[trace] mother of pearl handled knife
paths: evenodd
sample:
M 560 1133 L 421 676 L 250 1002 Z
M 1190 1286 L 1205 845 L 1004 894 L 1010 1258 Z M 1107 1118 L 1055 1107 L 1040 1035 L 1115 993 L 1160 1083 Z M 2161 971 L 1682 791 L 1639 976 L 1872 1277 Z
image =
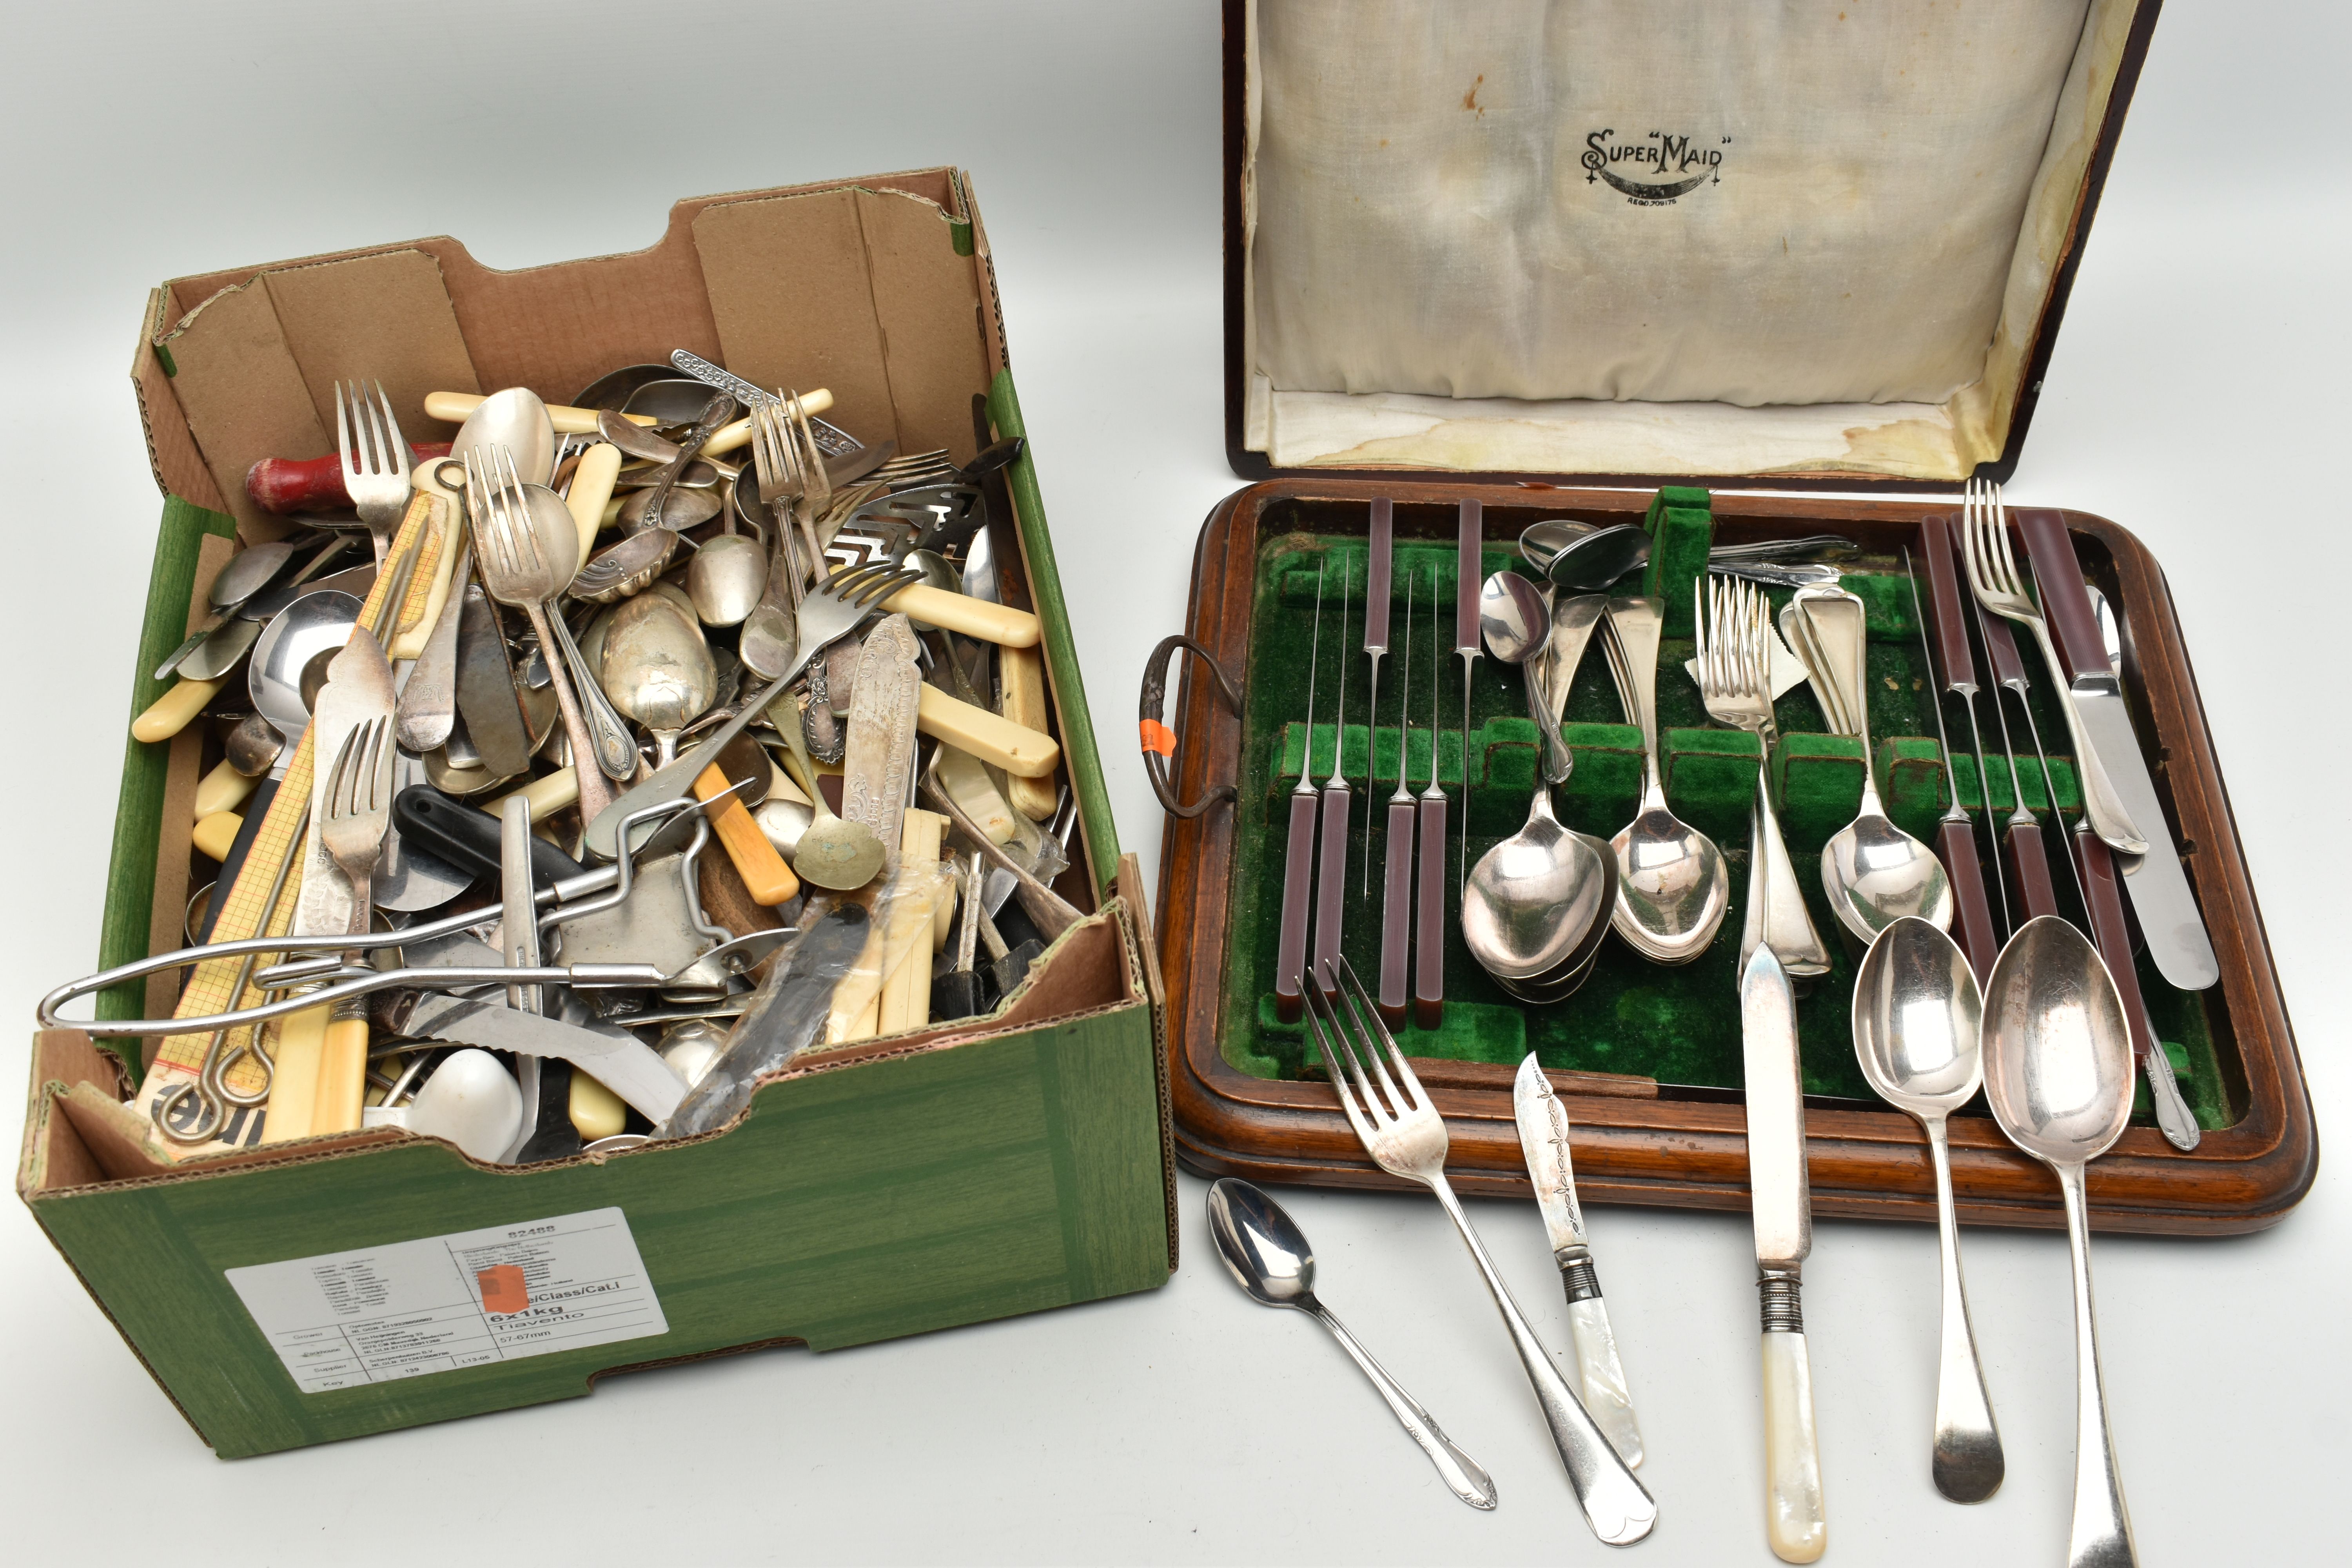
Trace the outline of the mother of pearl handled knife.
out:
M 1519 1141 L 1569 1305 L 1569 1321 L 1576 1349 L 1582 1402 L 1586 1410 L 1630 1468 L 1642 1464 L 1643 1449 L 1610 1321 L 1597 1280 L 1574 1185 L 1566 1113 L 1533 1051 L 1523 1061 L 1514 1083 L 1513 1105 Z

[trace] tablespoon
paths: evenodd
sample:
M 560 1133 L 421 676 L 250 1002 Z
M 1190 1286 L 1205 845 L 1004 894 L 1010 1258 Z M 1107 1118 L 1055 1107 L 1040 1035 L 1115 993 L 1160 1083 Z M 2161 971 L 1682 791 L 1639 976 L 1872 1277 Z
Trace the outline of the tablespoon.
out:
M 1289 1215 L 1265 1194 L 1247 1182 L 1224 1177 L 1213 1184 L 1208 1199 L 1210 1227 L 1221 1258 L 1237 1283 L 1254 1300 L 1265 1306 L 1306 1311 L 1326 1328 L 1373 1384 L 1410 1436 L 1425 1453 L 1454 1495 L 1476 1509 L 1492 1510 L 1498 1500 L 1488 1472 L 1448 1440 L 1432 1415 L 1383 1370 L 1314 1293 L 1315 1261 L 1309 1243 Z
M 1862 799 L 1856 818 L 1824 843 L 1821 862 L 1823 885 L 1834 913 L 1850 932 L 1866 943 L 1894 920 L 1913 915 L 1948 931 L 1953 916 L 1953 897 L 1948 874 L 1929 847 L 1895 826 L 1885 814 L 1875 783 L 1867 719 L 1866 628 L 1863 600 L 1839 588 L 1801 588 L 1792 603 L 1797 623 L 1806 633 L 1806 646 L 1798 650 L 1811 668 L 1817 687 L 1825 683 L 1833 689 L 1843 731 L 1860 741 L 1863 750 Z
M 1540 665 L 1527 667 L 1530 658 L 1548 651 L 1551 616 L 1545 594 L 1533 583 L 1511 571 L 1492 574 L 1483 583 L 1479 605 L 1480 634 L 1488 650 L 1501 663 L 1525 668 L 1530 696 L 1530 716 L 1536 722 L 1549 767 L 1551 753 L 1563 748 L 1556 725 L 1546 724 L 1542 710 L 1542 672 Z
M 1538 521 L 1521 532 L 1519 545 L 1522 557 L 1557 587 L 1601 593 L 1648 561 L 1652 541 L 1643 528 L 1631 523 L 1604 524 L 1565 519 Z
M 1852 1005 L 1852 1027 L 1857 1061 L 1866 1079 L 1882 1098 L 1918 1120 L 1927 1137 L 1937 1192 L 1942 1283 L 1941 1350 L 1931 1474 L 1938 1492 L 1956 1502 L 1973 1503 L 1988 1499 L 2001 1485 L 2006 1467 L 1970 1326 L 1960 1263 L 1946 1118 L 1974 1095 L 1984 1079 L 1980 1045 L 1981 999 L 1966 956 L 1948 934 L 1924 920 L 1906 916 L 1885 928 L 1872 944 L 1858 973 Z
M 2026 922 L 2006 944 L 1985 985 L 1984 1089 L 1993 1117 L 2013 1144 L 2053 1168 L 2063 1197 L 2073 1268 L 2077 1372 L 2077 1451 L 2069 1562 L 2073 1568 L 2110 1568 L 2137 1561 L 2105 1413 L 2096 1342 L 2089 1263 L 2085 1164 L 2115 1144 L 2129 1119 L 2134 1084 L 2130 1036 L 2118 992 L 2096 949 L 2073 925 L 2047 914 Z
M 1612 926 L 1633 948 L 1658 963 L 1674 964 L 1693 961 L 1709 946 L 1728 908 L 1729 873 L 1720 849 L 1705 834 L 1677 819 L 1668 807 L 1660 771 L 1654 688 L 1663 620 L 1663 603 L 1655 598 L 1622 597 L 1611 600 L 1608 616 L 1611 644 L 1644 747 L 1643 789 L 1636 818 L 1612 839 L 1618 872 Z
M 709 706 L 717 683 L 716 667 L 700 627 L 665 594 L 646 593 L 626 600 L 613 611 L 605 629 L 601 664 L 602 685 L 618 710 L 653 732 L 658 749 L 656 766 L 666 766 L 675 758 L 677 734 Z

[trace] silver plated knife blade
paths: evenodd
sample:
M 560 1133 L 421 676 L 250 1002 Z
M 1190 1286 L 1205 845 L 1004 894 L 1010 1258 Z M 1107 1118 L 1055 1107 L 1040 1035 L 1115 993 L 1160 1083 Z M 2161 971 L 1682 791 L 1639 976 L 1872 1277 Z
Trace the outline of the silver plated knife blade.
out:
M 1613 1332 L 1595 1272 L 1574 1184 L 1567 1113 L 1533 1052 L 1524 1059 L 1514 1084 L 1514 1112 L 1521 1147 L 1568 1301 L 1571 1334 L 1575 1342 L 1581 1397 L 1586 1409 L 1629 1468 L 1640 1466 L 1644 1453 Z
M 409 1034 L 541 1058 L 557 1058 L 589 1074 L 657 1124 L 666 1120 L 683 1098 L 687 1086 L 683 1079 L 650 1047 L 626 1031 L 608 1026 L 580 1026 L 519 1011 L 499 1002 L 434 994 L 419 1001 L 405 1025 Z

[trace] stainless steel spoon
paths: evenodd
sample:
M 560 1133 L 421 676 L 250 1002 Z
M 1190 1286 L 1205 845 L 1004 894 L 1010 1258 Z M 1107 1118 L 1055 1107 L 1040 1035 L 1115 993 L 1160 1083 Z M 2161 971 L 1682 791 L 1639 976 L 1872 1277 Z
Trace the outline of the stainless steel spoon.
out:
M 811 803 L 812 821 L 801 831 L 793 852 L 793 869 L 803 882 L 835 890 L 847 890 L 865 886 L 883 866 L 884 846 L 868 824 L 846 820 L 832 811 L 821 790 L 806 748 L 800 713 L 789 691 L 768 709 L 769 715 L 789 748 L 788 773 Z
M 1861 741 L 1864 752 L 1862 800 L 1857 818 L 1824 843 L 1821 863 L 1824 889 L 1841 923 L 1865 943 L 1894 920 L 1913 915 L 1948 931 L 1953 917 L 1953 897 L 1948 874 L 1929 847 L 1895 826 L 1885 814 L 1875 783 L 1867 719 L 1866 626 L 1863 600 L 1842 589 L 1816 586 L 1801 589 L 1792 602 L 1796 622 L 1807 631 L 1806 647 L 1799 648 L 1817 683 L 1832 686 L 1845 732 Z
M 2078 1389 L 2074 1504 L 2068 1552 L 2072 1568 L 2105 1568 L 2136 1563 L 2136 1552 L 2106 1417 L 2097 1349 L 2089 1265 L 2085 1164 L 2115 1144 L 2128 1121 L 2133 1095 L 2133 1063 L 2128 1027 L 2116 984 L 2095 949 L 2074 927 L 2054 915 L 2028 921 L 2006 944 L 1985 987 L 1984 1088 L 1994 1119 L 2012 1142 L 2055 1171 L 2064 1204 L 2073 1268 Z
M 1213 1183 L 1208 1199 L 1209 1226 L 1221 1258 L 1243 1290 L 1262 1305 L 1301 1310 L 1319 1321 L 1370 1380 L 1409 1436 L 1424 1452 L 1452 1491 L 1466 1504 L 1483 1510 L 1493 1510 L 1497 1500 L 1493 1480 L 1486 1470 L 1448 1439 L 1429 1412 L 1397 1384 L 1317 1297 L 1314 1290 L 1315 1262 L 1310 1246 L 1290 1216 L 1266 1194 L 1247 1182 L 1227 1177 Z
M 231 633 L 242 623 L 231 620 L 235 611 L 267 586 L 294 554 L 296 546 L 289 542 L 278 540 L 236 552 L 215 576 L 207 595 L 212 615 L 153 670 L 152 679 L 167 680 L 199 648 L 226 631 Z M 257 635 L 257 628 L 245 635 L 242 654 Z M 191 675 L 191 679 L 212 679 L 214 675 Z M 225 672 L 226 664 L 214 674 Z
M 1852 1029 L 1858 1065 L 1876 1093 L 1919 1121 L 1927 1137 L 1937 1191 L 1942 1285 L 1940 1364 L 1930 1473 L 1938 1491 L 1951 1500 L 1970 1504 L 1990 1498 L 2001 1485 L 2006 1465 L 1973 1337 L 1965 1295 L 1949 1159 L 1947 1117 L 1974 1096 L 1983 1080 L 1980 995 L 1966 957 L 1948 935 L 1925 921 L 1906 916 L 1886 926 L 1870 946 L 1858 973 L 1852 1005 Z
M 513 387 L 490 395 L 467 416 L 451 446 L 449 458 L 462 463 L 471 450 L 505 447 L 522 483 L 545 486 L 553 474 L 556 438 L 545 403 L 529 388 Z
M 1526 578 L 1507 571 L 1490 574 L 1483 583 L 1479 603 L 1480 636 L 1489 652 L 1501 663 L 1523 668 L 1531 699 L 1530 714 L 1539 731 L 1539 742 L 1546 754 L 1548 774 L 1554 763 L 1552 753 L 1565 749 L 1555 726 L 1545 721 L 1540 699 L 1545 689 L 1540 665 L 1528 666 L 1530 658 L 1549 652 L 1551 616 L 1545 594 Z
M 1728 909 L 1729 873 L 1720 850 L 1707 836 L 1680 821 L 1669 809 L 1663 785 L 1654 694 L 1659 646 L 1663 631 L 1663 605 L 1658 599 L 1624 597 L 1611 600 L 1607 620 L 1612 658 L 1621 663 L 1622 684 L 1644 742 L 1643 790 L 1635 819 L 1611 839 L 1618 871 L 1612 926 L 1633 947 L 1657 963 L 1675 964 L 1694 961 L 1710 944 Z
M 769 575 L 768 552 L 759 541 L 735 531 L 735 508 L 723 510 L 722 532 L 703 542 L 688 564 L 687 588 L 699 620 L 707 626 L 726 627 L 740 625 L 761 601 Z

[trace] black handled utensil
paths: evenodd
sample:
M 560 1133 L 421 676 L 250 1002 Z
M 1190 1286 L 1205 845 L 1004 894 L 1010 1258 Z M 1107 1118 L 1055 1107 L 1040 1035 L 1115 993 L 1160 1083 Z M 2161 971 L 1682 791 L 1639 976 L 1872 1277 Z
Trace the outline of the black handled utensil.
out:
M 1905 559 L 1928 672 L 1931 701 L 1945 763 L 1950 805 L 1938 822 L 1937 848 L 1953 889 L 1958 941 L 1978 975 L 1988 975 L 1999 953 L 2000 939 L 1993 929 L 1981 867 L 1977 858 L 1973 825 L 1959 802 L 1942 702 L 1946 689 L 1937 681 L 1934 651 L 1921 604 L 1914 564 L 1906 546 Z M 1948 579 L 1937 586 L 1950 588 Z
M 1385 855 L 1379 1012 L 1391 1028 L 1402 1027 L 1407 1014 L 1407 972 L 1412 931 L 1412 888 L 1413 840 L 1417 806 L 1408 784 L 1410 631 L 1413 584 L 1407 575 L 1403 651 L 1401 656 L 1399 776 L 1396 790 L 1389 798 Z
M 1439 783 L 1439 689 L 1442 671 L 1442 647 L 1435 634 L 1435 604 L 1439 576 L 1433 567 L 1433 671 L 1430 783 L 1419 798 L 1420 865 L 1415 932 L 1417 950 L 1414 992 L 1416 1026 L 1428 1031 L 1440 1027 L 1444 1016 L 1444 849 L 1446 832 L 1447 798 Z M 1467 737 L 1465 733 L 1466 793 Z
M 1342 653 L 1335 712 L 1333 768 L 1322 790 L 1318 879 L 1314 937 L 1315 974 L 1326 978 L 1323 988 L 1327 996 L 1333 994 L 1336 981 L 1329 980 L 1339 954 L 1343 923 L 1344 868 L 1352 806 L 1352 791 L 1344 773 L 1346 658 Z M 1343 557 L 1343 586 L 1340 625 L 1344 631 L 1349 597 L 1352 563 Z M 1311 757 L 1312 729 L 1309 725 L 1309 752 Z
M 1377 750 L 1369 738 L 1376 734 L 1380 661 L 1389 648 L 1392 562 L 1393 503 L 1390 497 L 1376 498 L 1370 504 L 1367 592 L 1364 620 L 1364 649 L 1370 664 L 1367 762 L 1368 847 L 1364 866 L 1362 893 L 1369 898 L 1370 868 L 1369 804 L 1372 797 Z M 1400 787 L 1403 777 L 1400 762 Z

